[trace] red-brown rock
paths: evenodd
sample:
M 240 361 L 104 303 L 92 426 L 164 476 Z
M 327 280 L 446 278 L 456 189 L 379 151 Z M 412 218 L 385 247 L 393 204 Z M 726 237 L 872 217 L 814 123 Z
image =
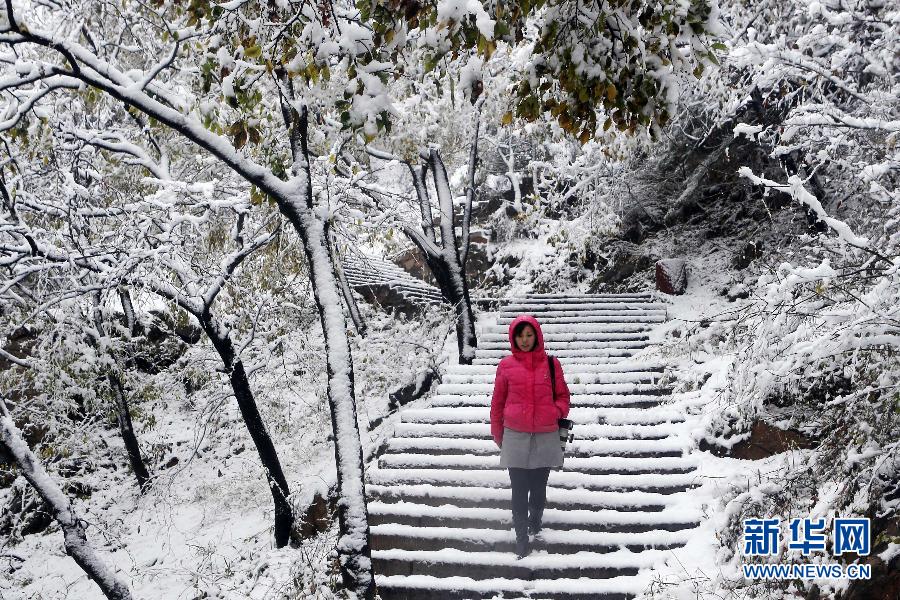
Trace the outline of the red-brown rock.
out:
M 680 295 L 685 292 L 687 285 L 687 275 L 686 262 L 682 259 L 674 258 L 658 260 L 656 266 L 656 286 L 658 290 L 664 293 L 672 295 Z

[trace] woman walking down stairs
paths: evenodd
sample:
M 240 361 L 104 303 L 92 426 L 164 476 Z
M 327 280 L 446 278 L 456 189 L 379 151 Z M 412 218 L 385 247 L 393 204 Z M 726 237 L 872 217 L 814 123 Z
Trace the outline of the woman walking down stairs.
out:
M 516 540 L 516 553 L 521 559 L 530 553 L 530 537 L 540 533 L 546 498 L 546 486 L 551 468 L 562 468 L 564 459 L 559 423 L 568 416 L 570 398 L 559 359 L 546 355 L 541 327 L 535 318 L 529 315 L 519 315 L 509 325 L 509 337 L 511 354 L 500 361 L 496 372 L 491 403 L 491 435 L 501 451 L 500 466 L 508 469 L 511 488 L 512 517 Z
M 657 384 L 663 367 L 630 359 L 649 344 L 649 329 L 666 318 L 665 307 L 643 294 L 563 296 L 543 295 L 527 297 L 500 310 L 498 323 L 484 334 L 473 365 L 452 366 L 426 408 L 406 410 L 376 469 L 369 470 L 368 492 L 374 566 L 379 592 L 384 600 L 515 597 L 555 600 L 630 598 L 646 589 L 649 570 L 669 558 L 669 550 L 683 546 L 701 516 L 689 497 L 697 466 L 687 452 L 691 444 L 684 429 L 684 412 L 675 406 L 663 406 L 670 391 Z M 577 438 L 566 446 L 564 468 L 550 471 L 540 534 L 530 538 L 530 555 L 518 557 L 511 513 L 510 478 L 500 462 L 500 451 L 492 438 L 489 413 L 497 363 L 510 352 L 508 328 L 514 317 L 526 312 L 541 322 L 546 353 L 558 358 L 571 394 L 571 418 Z

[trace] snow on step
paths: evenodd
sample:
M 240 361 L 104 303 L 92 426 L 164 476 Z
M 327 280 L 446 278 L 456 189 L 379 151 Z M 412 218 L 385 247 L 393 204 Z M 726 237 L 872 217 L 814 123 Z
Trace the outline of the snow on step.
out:
M 664 306 L 666 305 L 648 297 L 636 299 L 621 297 L 583 297 L 577 298 L 573 297 L 563 298 L 541 297 L 533 297 L 513 300 L 499 305 L 503 308 L 517 306 L 548 306 L 564 308 L 576 308 L 613 305 L 617 306 L 624 305 L 630 308 L 641 307 L 649 305 L 654 306 Z
M 582 333 L 586 334 L 603 333 L 638 333 L 651 331 L 652 326 L 648 323 L 589 323 L 552 323 L 542 324 L 542 331 L 546 337 L 552 335 Z M 490 336 L 499 335 L 504 339 L 508 339 L 508 325 L 490 325 L 483 328 L 483 336 Z
M 580 599 L 603 600 L 611 600 L 629 597 L 642 592 L 648 583 L 645 578 L 622 576 L 600 580 L 593 580 L 581 578 L 571 579 L 530 579 L 500 578 L 476 579 L 462 576 L 440 577 L 424 575 L 398 575 L 392 576 L 376 575 L 376 584 L 380 590 L 390 589 L 402 591 L 404 598 L 427 598 L 446 597 L 471 599 L 480 597 L 493 598 L 497 593 L 510 594 L 528 594 L 529 600 L 538 600 L 544 598 L 556 600 Z M 448 595 L 435 596 L 435 592 Z M 419 591 L 423 595 L 414 595 Z
M 561 345 L 565 343 L 580 343 L 594 341 L 643 341 L 648 339 L 648 333 L 644 331 L 605 331 L 603 332 L 580 332 L 544 333 L 544 339 L 545 345 Z M 509 349 L 508 334 L 495 333 L 495 334 L 488 333 L 482 335 L 479 341 L 479 347 L 488 347 L 495 344 L 502 344 Z
M 664 311 L 656 311 L 641 314 L 631 313 L 624 314 L 616 311 L 601 311 L 593 313 L 581 313 L 575 311 L 567 313 L 557 312 L 541 315 L 541 326 L 553 324 L 595 324 L 599 323 L 616 324 L 626 323 L 631 324 L 653 324 L 663 322 L 667 319 Z M 506 327 L 518 315 L 510 314 L 500 314 L 498 318 L 498 325 Z
M 697 466 L 696 461 L 678 456 L 654 456 L 650 458 L 641 458 L 617 456 L 575 456 L 566 457 L 565 462 L 568 469 L 581 473 L 610 475 L 615 474 L 660 473 L 688 473 L 694 471 Z M 499 452 L 490 454 L 433 454 L 411 453 L 391 453 L 383 455 L 379 461 L 379 469 L 414 469 L 418 468 L 431 469 L 472 470 L 498 469 Z
M 520 559 L 512 552 L 470 552 L 447 548 L 439 551 L 393 550 L 372 550 L 372 559 L 376 566 L 375 571 L 387 574 L 428 574 L 443 571 L 449 576 L 458 573 L 502 573 L 508 576 L 528 576 L 551 577 L 555 575 L 566 577 L 588 576 L 601 577 L 617 574 L 636 574 L 638 570 L 663 563 L 669 553 L 658 550 L 646 550 L 638 553 L 623 549 L 608 553 L 579 552 L 574 554 L 534 554 Z
M 596 439 L 660 439 L 682 433 L 682 428 L 676 424 L 665 423 L 653 425 L 628 425 L 582 424 L 578 425 L 577 441 Z M 458 424 L 450 423 L 426 424 L 401 422 L 397 424 L 395 431 L 395 439 L 426 437 L 490 439 L 490 426 L 486 423 L 466 423 Z
M 608 345 L 601 347 L 592 346 L 588 348 L 572 349 L 559 349 L 547 348 L 548 352 L 558 358 L 567 358 L 576 357 L 580 358 L 593 357 L 631 357 L 647 346 L 648 344 L 644 342 L 628 342 L 629 347 L 623 347 L 612 345 Z M 476 359 L 495 358 L 499 363 L 499 359 L 509 354 L 508 348 L 504 350 L 500 349 L 478 349 L 476 352 Z
M 634 406 L 649 407 L 658 405 L 663 402 L 663 397 L 657 394 L 580 394 L 572 396 L 572 402 L 581 407 L 596 407 L 607 406 L 611 407 L 622 406 Z M 476 407 L 480 406 L 490 407 L 491 397 L 487 395 L 439 395 L 431 397 L 429 404 L 435 407 Z
M 615 355 L 611 355 L 607 352 L 594 356 L 561 356 L 557 353 L 554 354 L 563 366 L 571 364 L 605 366 L 614 365 L 621 362 L 633 362 L 633 356 L 640 351 L 632 349 L 630 350 L 624 350 Z M 502 353 L 496 353 L 491 356 L 483 357 L 479 357 L 476 351 L 476 357 L 472 364 L 475 366 L 493 366 L 495 370 L 503 355 Z
M 689 533 L 682 530 L 677 531 L 655 530 L 637 533 L 623 532 L 598 532 L 583 530 L 557 530 L 550 528 L 549 524 L 542 531 L 539 539 L 535 541 L 535 551 L 545 550 L 566 553 L 585 551 L 604 553 L 624 547 L 633 550 L 637 548 L 659 548 L 666 549 L 681 546 L 686 543 Z M 420 526 L 389 523 L 370 527 L 372 535 L 384 538 L 405 538 L 420 546 L 425 542 L 431 542 L 431 546 L 477 551 L 481 549 L 496 550 L 496 546 L 514 547 L 515 533 L 510 529 L 502 530 L 487 528 L 468 528 L 437 526 Z
M 455 507 L 502 507 L 509 511 L 510 493 L 507 481 L 497 488 L 477 485 L 457 486 L 420 483 L 412 484 L 392 484 L 386 485 L 370 483 L 366 486 L 367 494 L 384 502 L 409 500 L 434 506 L 451 505 Z M 614 509 L 621 511 L 663 511 L 669 506 L 681 506 L 687 502 L 684 492 L 668 494 L 638 490 L 622 491 L 613 491 L 578 489 L 569 489 L 548 485 L 547 492 L 547 508 L 576 508 L 585 510 Z
M 594 302 L 586 301 L 578 303 L 574 302 L 568 303 L 534 302 L 519 303 L 506 305 L 500 310 L 500 314 L 520 313 L 525 312 L 529 313 L 563 311 L 571 312 L 576 311 L 591 311 L 598 310 L 626 312 L 627 313 L 641 311 L 666 311 L 668 305 L 661 303 L 646 303 L 624 302 Z
M 631 360 L 607 364 L 595 364 L 561 361 L 565 368 L 566 376 L 582 373 L 592 374 L 599 373 L 644 372 L 658 373 L 663 371 L 664 366 L 658 363 Z M 488 365 L 451 365 L 447 370 L 443 380 L 447 381 L 449 376 L 464 375 L 470 376 L 485 375 L 492 381 L 497 369 Z
M 579 383 L 569 382 L 568 387 L 570 394 L 589 394 L 640 393 L 650 393 L 660 389 L 656 384 L 631 382 L 625 383 Z M 490 383 L 442 383 L 436 387 L 436 394 L 447 395 L 455 395 L 492 394 L 494 385 Z
M 653 299 L 653 294 L 650 292 L 623 292 L 619 293 L 535 293 L 519 298 L 504 298 L 504 300 L 511 302 L 546 301 L 547 300 L 562 300 L 566 301 L 584 299 L 596 300 L 613 299 L 620 299 L 632 301 L 638 301 L 642 299 Z
M 697 484 L 697 475 L 690 473 L 619 474 L 601 475 L 561 471 L 550 471 L 549 485 L 566 489 L 582 489 L 598 491 L 631 490 L 644 490 L 663 494 L 687 489 Z M 409 484 L 423 484 L 461 486 L 508 487 L 508 475 L 506 470 L 498 468 L 494 469 L 459 471 L 443 469 L 415 468 L 396 469 L 384 468 L 369 469 L 369 479 L 372 483 L 382 485 Z
M 694 507 L 668 506 L 658 511 L 636 511 L 628 512 L 606 508 L 589 510 L 546 508 L 543 517 L 543 525 L 558 530 L 569 530 L 575 528 L 590 531 L 631 531 L 655 530 L 678 531 L 698 525 L 701 517 L 700 511 Z M 407 501 L 391 502 L 374 501 L 368 504 L 369 515 L 373 523 L 409 523 L 420 524 L 441 523 L 447 526 L 461 527 L 462 522 L 473 523 L 475 528 L 510 529 L 512 522 L 509 508 L 498 508 L 476 507 L 466 508 L 448 504 L 436 506 Z
M 607 340 L 596 342 L 555 342 L 549 341 L 545 343 L 545 348 L 548 354 L 555 355 L 561 352 L 568 356 L 578 355 L 577 351 L 612 348 L 619 349 L 643 349 L 649 345 L 647 338 L 640 339 Z M 498 351 L 509 353 L 509 342 L 486 342 L 480 345 L 476 353 L 480 352 L 487 353 L 493 351 Z
M 624 340 L 624 336 L 630 336 L 633 334 L 624 334 L 622 338 L 617 338 L 609 340 L 581 341 L 561 341 L 545 340 L 545 348 L 548 353 L 552 354 L 556 351 L 573 349 L 636 348 L 643 348 L 647 346 L 647 336 L 643 335 L 630 337 Z M 509 341 L 507 340 L 493 342 L 489 341 L 479 344 L 478 350 L 500 350 L 509 354 Z
M 659 372 L 647 371 L 593 372 L 574 371 L 565 367 L 566 380 L 570 384 L 577 384 L 638 383 L 654 382 L 662 376 Z M 490 372 L 452 372 L 445 375 L 441 381 L 445 384 L 486 384 L 493 385 L 495 369 Z
M 656 408 L 651 411 L 615 407 L 607 408 L 584 408 L 575 406 L 570 411 L 569 418 L 577 424 L 594 423 L 648 425 L 663 423 L 671 423 L 684 421 L 684 411 L 667 408 Z M 474 422 L 489 423 L 489 408 L 473 407 L 441 408 L 409 409 L 401 412 L 402 421 L 408 423 L 470 423 Z
M 689 437 L 670 436 L 662 439 L 577 439 L 567 445 L 564 470 L 579 470 L 569 463 L 570 456 L 581 454 L 594 457 L 599 461 L 612 457 L 631 456 L 682 456 L 691 448 L 692 443 Z M 420 437 L 410 438 L 396 437 L 388 441 L 387 453 L 435 452 L 450 454 L 499 455 L 499 450 L 492 439 L 479 439 L 432 437 Z

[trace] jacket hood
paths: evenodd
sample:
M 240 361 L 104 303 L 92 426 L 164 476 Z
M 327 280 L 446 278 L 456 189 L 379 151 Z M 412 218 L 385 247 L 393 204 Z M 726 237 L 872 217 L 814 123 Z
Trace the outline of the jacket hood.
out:
M 508 335 L 511 351 L 513 355 L 520 358 L 529 354 L 538 355 L 544 353 L 544 340 L 541 327 L 536 318 L 530 315 L 518 315 L 509 325 Z M 519 324 L 524 322 L 530 324 L 534 329 L 536 333 L 536 344 L 532 351 L 527 353 L 522 351 L 516 346 L 514 338 L 514 331 Z

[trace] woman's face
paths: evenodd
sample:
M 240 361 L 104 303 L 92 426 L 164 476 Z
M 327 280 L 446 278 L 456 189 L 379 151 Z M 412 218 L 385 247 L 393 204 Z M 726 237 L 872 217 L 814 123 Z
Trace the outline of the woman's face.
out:
M 534 328 L 530 325 L 525 325 L 514 337 L 515 343 L 520 350 L 524 352 L 529 352 L 534 349 L 536 342 L 536 334 Z

